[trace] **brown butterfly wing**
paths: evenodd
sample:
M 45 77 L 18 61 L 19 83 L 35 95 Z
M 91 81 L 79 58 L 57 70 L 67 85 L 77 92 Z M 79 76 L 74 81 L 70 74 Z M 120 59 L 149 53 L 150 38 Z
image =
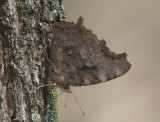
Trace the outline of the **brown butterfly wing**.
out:
M 60 83 L 63 86 L 71 85 L 72 86 L 83 86 L 95 84 L 111 80 L 112 79 L 116 78 L 124 74 L 129 70 L 131 66 L 129 62 L 127 61 L 126 57 L 127 57 L 125 53 L 121 54 L 116 54 L 110 51 L 106 44 L 104 40 L 98 40 L 96 36 L 96 35 L 93 34 L 91 30 L 86 29 L 83 25 L 83 18 L 80 17 L 77 23 L 75 24 L 72 22 L 66 22 L 56 23 L 53 27 L 53 37 L 51 45 L 51 59 L 56 66 L 60 73 L 59 76 L 63 77 L 63 81 L 55 81 Z

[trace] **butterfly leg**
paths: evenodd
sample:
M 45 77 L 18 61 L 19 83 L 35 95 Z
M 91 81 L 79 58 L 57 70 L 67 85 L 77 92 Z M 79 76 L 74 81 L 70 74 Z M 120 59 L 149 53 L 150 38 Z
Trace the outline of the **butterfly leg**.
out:
M 56 83 L 52 84 L 48 84 L 37 87 L 36 89 L 39 89 L 43 87 L 56 86 Z

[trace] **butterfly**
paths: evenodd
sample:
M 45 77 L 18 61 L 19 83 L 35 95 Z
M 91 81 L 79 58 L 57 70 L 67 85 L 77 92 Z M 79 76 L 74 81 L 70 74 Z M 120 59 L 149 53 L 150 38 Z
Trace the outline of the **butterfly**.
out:
M 55 67 L 53 69 L 50 74 L 50 76 L 59 88 L 63 91 L 69 93 L 71 93 L 70 86 L 84 86 L 96 84 L 105 82 L 111 80 L 120 76 L 124 74 L 130 69 L 131 65 L 127 60 L 127 56 L 126 53 L 119 54 L 115 54 L 115 53 L 110 51 L 110 50 L 106 45 L 106 41 L 104 40 L 98 40 L 96 35 L 90 30 L 86 28 L 83 24 L 84 19 L 81 16 L 76 23 L 63 21 L 64 22 L 56 22 L 53 26 L 52 30 L 53 34 L 53 37 L 51 43 L 50 55 L 50 59 L 53 63 Z

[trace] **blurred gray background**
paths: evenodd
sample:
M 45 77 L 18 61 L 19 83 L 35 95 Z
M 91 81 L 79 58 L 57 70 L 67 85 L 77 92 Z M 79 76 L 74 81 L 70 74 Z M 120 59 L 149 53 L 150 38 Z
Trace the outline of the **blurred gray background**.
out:
M 72 87 L 73 92 L 77 97 L 83 109 L 87 116 L 83 117 L 74 98 L 70 94 L 68 101 L 67 108 L 65 111 L 64 106 L 66 98 L 66 93 L 62 94 L 58 99 L 59 112 L 60 122 L 160 122 L 160 54 L 160 1 L 158 0 L 63 0 L 67 15 L 67 21 L 72 21 L 76 22 L 79 16 L 84 16 L 84 23 L 87 28 L 92 30 L 97 35 L 99 39 L 105 39 L 110 50 L 116 53 L 121 53 L 126 52 L 128 55 L 128 60 L 132 65 L 131 70 L 124 75 L 107 83 L 99 84 L 93 86 L 79 87 Z

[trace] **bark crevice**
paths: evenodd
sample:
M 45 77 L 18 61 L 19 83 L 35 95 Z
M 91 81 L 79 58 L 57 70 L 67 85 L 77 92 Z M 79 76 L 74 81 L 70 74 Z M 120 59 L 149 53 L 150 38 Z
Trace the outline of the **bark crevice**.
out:
M 0 7 L 0 40 L 2 44 L 1 48 L 2 52 L 1 59 L 1 68 L 0 91 L 0 121 L 19 121 L 17 122 L 26 121 L 32 121 L 36 122 L 43 121 L 47 121 L 45 117 L 46 115 L 46 109 L 47 104 L 44 104 L 43 89 L 36 91 L 36 87 L 40 85 L 48 82 L 47 71 L 49 67 L 49 64 L 45 63 L 45 59 L 43 55 L 44 50 L 49 47 L 47 43 L 49 43 L 50 39 L 49 35 L 51 34 L 50 29 L 53 23 L 54 19 L 53 9 L 48 6 L 51 6 L 47 0 L 38 0 L 30 1 L 22 0 L 24 1 L 18 0 L 1 0 Z M 44 99 L 47 100 L 47 97 Z

